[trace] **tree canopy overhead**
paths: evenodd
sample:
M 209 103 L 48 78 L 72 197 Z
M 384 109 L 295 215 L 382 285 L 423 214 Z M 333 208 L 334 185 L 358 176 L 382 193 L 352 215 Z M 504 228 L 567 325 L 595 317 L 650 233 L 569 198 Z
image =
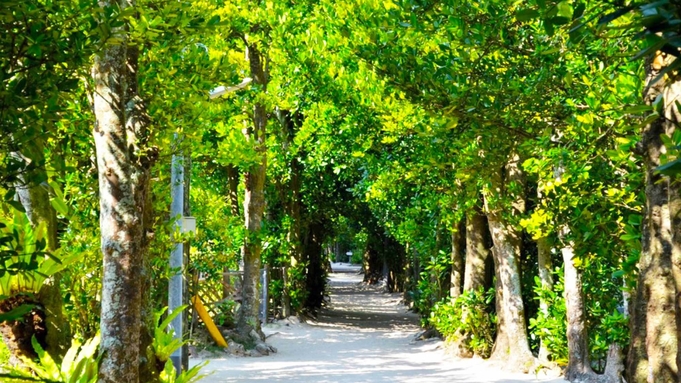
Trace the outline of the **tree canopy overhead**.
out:
M 55 360 L 62 360 L 72 338 L 83 341 L 101 331 L 99 381 L 160 381 L 169 356 L 158 350 L 157 312 L 167 305 L 168 279 L 177 273 L 218 286 L 223 294 L 214 319 L 232 327 L 232 340 L 260 350 L 268 350 L 259 320 L 260 268 L 269 269 L 269 316 L 313 315 L 324 306 L 328 261 L 350 258 L 362 264 L 366 284 L 384 281 L 387 291 L 401 292 L 424 326 L 437 329 L 458 355 L 500 359 L 523 371 L 559 365 L 570 381 L 681 382 L 681 288 L 679 166 L 679 21 L 681 10 L 675 2 L 485 1 L 208 1 L 177 2 L 29 0 L 4 2 L 0 15 L 5 34 L 0 37 L 0 193 L 0 329 L 14 365 L 39 356 L 32 338 Z M 179 238 L 170 211 L 172 156 L 184 157 L 184 214 L 197 217 L 198 232 Z M 177 240 L 190 244 L 182 270 L 170 269 L 167 256 Z M 208 97 L 220 85 L 230 90 L 218 98 Z M 229 278 L 238 269 L 243 274 L 235 286 Z

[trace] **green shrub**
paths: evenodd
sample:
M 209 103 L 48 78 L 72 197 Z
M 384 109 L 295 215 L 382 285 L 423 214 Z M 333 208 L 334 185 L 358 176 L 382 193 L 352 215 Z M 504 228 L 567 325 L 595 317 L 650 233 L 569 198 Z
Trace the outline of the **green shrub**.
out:
M 552 289 L 547 289 L 542 286 L 539 277 L 535 277 L 535 285 L 534 290 L 536 295 L 536 299 L 545 301 L 547 304 L 547 311 L 538 310 L 536 318 L 530 318 L 529 322 L 530 336 L 539 338 L 548 351 L 550 359 L 560 365 L 567 365 L 568 352 L 566 335 L 567 331 L 566 309 L 565 300 L 563 296 L 563 288 L 564 284 L 562 270 L 557 272 L 558 282 L 554 284 Z
M 181 314 L 183 310 L 188 306 L 180 306 L 167 316 L 155 329 L 155 336 L 152 345 L 155 354 L 159 361 L 164 363 L 164 367 L 159 376 L 160 383 L 191 383 L 199 381 L 207 375 L 199 375 L 199 370 L 205 366 L 207 362 L 195 366 L 177 375 L 173 364 L 170 358 L 173 353 L 187 342 L 187 340 L 183 341 L 174 338 L 174 333 L 169 330 L 169 325 L 174 318 Z M 166 307 L 155 313 L 155 318 L 157 324 L 160 319 L 167 309 Z
M 215 320 L 216 324 L 225 327 L 232 328 L 236 325 L 235 316 L 235 310 L 237 306 L 237 302 L 233 300 L 225 300 L 217 304 L 217 314 Z
M 55 383 L 93 383 L 97 381 L 99 358 L 96 354 L 100 339 L 98 335 L 93 338 L 82 345 L 75 339 L 65 356 L 60 366 L 55 361 L 40 345 L 34 336 L 32 339 L 32 345 L 38 356 L 38 362 L 22 357 L 22 361 L 30 371 L 18 369 L 10 369 L 10 374 L 0 374 L 0 377 L 7 379 L 2 382 L 26 382 L 45 381 Z
M 430 315 L 430 323 L 445 337 L 448 342 L 454 342 L 466 352 L 485 357 L 489 357 L 493 347 L 496 328 L 496 318 L 492 311 L 490 304 L 494 298 L 495 290 L 491 289 L 486 292 L 482 289 L 476 291 L 466 291 L 454 301 L 442 302 L 435 305 Z

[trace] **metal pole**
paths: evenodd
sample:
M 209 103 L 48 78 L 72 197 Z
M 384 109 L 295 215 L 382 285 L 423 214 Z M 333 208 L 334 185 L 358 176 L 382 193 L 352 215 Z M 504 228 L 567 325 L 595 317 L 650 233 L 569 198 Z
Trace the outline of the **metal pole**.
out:
M 262 324 L 267 324 L 268 304 L 268 266 L 269 265 L 265 264 L 263 269 L 261 269 L 261 287 L 262 289 L 261 294 L 260 311 L 261 320 Z
M 184 206 L 184 160 L 182 156 L 178 156 L 172 155 L 171 184 L 171 191 L 172 195 L 171 210 L 171 217 L 179 219 L 175 223 L 176 232 L 179 233 L 181 229 Z M 176 243 L 171 253 L 169 265 L 171 269 L 180 270 L 170 278 L 169 285 L 168 313 L 172 312 L 183 304 L 183 243 L 175 238 Z M 182 321 L 184 316 L 178 315 L 171 323 L 171 327 L 174 332 L 174 338 L 182 341 L 183 330 Z M 182 348 L 178 348 L 171 356 L 172 363 L 175 367 L 178 374 L 180 374 L 182 367 Z M 177 142 L 177 133 L 174 140 Z

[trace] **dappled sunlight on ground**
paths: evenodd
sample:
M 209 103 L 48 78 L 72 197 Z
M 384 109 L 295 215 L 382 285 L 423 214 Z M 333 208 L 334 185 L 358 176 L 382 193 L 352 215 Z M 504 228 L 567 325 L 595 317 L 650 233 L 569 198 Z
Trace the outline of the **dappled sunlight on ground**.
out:
M 321 311 L 316 321 L 301 324 L 284 320 L 265 326 L 264 331 L 269 337 L 267 342 L 278 348 L 278 353 L 263 358 L 243 357 L 230 357 L 222 359 L 212 359 L 205 370 L 214 372 L 204 382 L 413 382 L 510 383 L 533 382 L 562 382 L 562 379 L 546 380 L 537 379 L 533 376 L 503 373 L 481 360 L 457 360 L 445 355 L 440 341 L 414 342 L 413 337 L 419 331 L 417 315 L 409 312 L 400 302 L 400 295 L 381 293 L 376 287 L 363 285 L 357 267 L 333 264 L 334 273 L 330 275 L 331 299 L 330 306 Z M 201 362 L 193 359 L 192 364 Z

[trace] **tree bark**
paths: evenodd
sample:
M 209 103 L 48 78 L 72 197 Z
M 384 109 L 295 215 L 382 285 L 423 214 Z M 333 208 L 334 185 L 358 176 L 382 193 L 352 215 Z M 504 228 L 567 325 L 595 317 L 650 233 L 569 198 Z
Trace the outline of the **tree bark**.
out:
M 143 254 L 141 273 L 141 308 L 140 312 L 141 320 L 139 349 L 140 355 L 140 382 L 146 382 L 153 383 L 159 381 L 159 373 L 163 367 L 158 365 L 158 361 L 152 346 L 154 338 L 154 332 L 157 325 L 154 321 L 155 308 L 152 294 L 153 290 L 152 271 L 151 259 L 148 256 L 148 248 L 152 237 L 148 237 L 147 233 L 152 233 L 153 227 L 153 221 L 152 196 L 149 190 L 150 185 L 147 183 L 147 191 L 145 191 L 146 202 L 144 206 L 144 215 L 143 221 L 144 229 L 142 254 Z
M 143 239 L 144 215 L 149 180 L 150 152 L 147 143 L 145 109 L 136 92 L 137 74 L 137 48 L 128 42 L 124 27 L 112 28 L 112 34 L 119 38 L 119 42 L 105 46 L 95 57 L 92 73 L 95 89 L 92 97 L 96 121 L 93 133 L 96 151 L 99 183 L 101 244 L 103 256 L 101 331 L 99 383 L 139 382 L 141 314 L 141 286 L 144 251 Z M 119 7 L 123 9 L 134 5 L 130 0 L 117 2 L 111 1 L 100 1 L 101 6 Z
M 463 287 L 464 291 L 474 291 L 485 287 L 486 279 L 486 268 L 489 251 L 486 244 L 486 238 L 489 232 L 487 220 L 480 207 L 476 206 L 468 213 L 466 221 L 466 229 L 465 242 L 466 254 L 464 274 L 464 283 Z
M 680 239 L 673 235 L 672 222 L 672 207 L 679 206 L 678 184 L 671 184 L 669 179 L 655 172 L 661 161 L 661 156 L 667 151 L 660 137 L 664 134 L 671 135 L 675 129 L 675 123 L 680 120 L 674 103 L 681 99 L 681 83 L 675 77 L 671 81 L 665 78 L 654 84 L 650 82 L 666 64 L 670 64 L 673 58 L 665 60 L 658 55 L 654 61 L 650 60 L 647 65 L 647 85 L 643 95 L 647 104 L 652 104 L 661 94 L 665 104 L 663 108 L 666 119 L 659 119 L 644 127 L 641 140 L 636 148 L 642 153 L 645 170 L 645 190 L 646 198 L 642 231 L 642 250 L 638 265 L 639 274 L 636 288 L 630 307 L 630 323 L 631 339 L 627 359 L 627 382 L 679 382 L 677 359 L 679 352 L 679 333 L 680 329 L 677 325 L 679 299 L 676 286 L 679 277 L 676 273 L 679 269 L 674 248 L 678 248 Z M 664 65 L 653 65 L 660 59 Z
M 465 242 L 466 244 L 465 229 L 466 225 L 464 219 L 461 219 L 452 232 L 451 236 L 451 260 L 452 268 L 450 278 L 450 299 L 456 299 L 462 292 L 464 267 Z
M 232 217 L 238 217 L 241 215 L 238 198 L 239 170 L 236 166 L 230 164 L 225 167 L 227 176 L 228 190 L 228 198 L 230 205 L 230 210 Z M 228 273 L 230 271 L 228 267 L 223 268 L 223 298 L 231 298 L 233 289 L 230 277 Z
M 301 238 L 301 201 L 300 197 L 302 164 L 295 156 L 291 161 L 291 178 L 289 187 L 291 194 L 291 199 L 289 205 L 290 226 L 287 235 L 290 247 L 289 262 L 289 266 L 296 268 L 302 259 Z M 290 286 L 288 275 L 286 277 L 282 299 L 283 313 L 284 317 L 290 316 L 292 313 L 290 292 L 292 288 L 299 289 L 303 286 Z M 288 267 L 286 272 L 289 272 Z
M 29 166 L 26 171 L 19 174 L 16 192 L 31 224 L 36 229 L 42 222 L 46 229 L 45 237 L 47 242 L 47 250 L 54 253 L 59 247 L 57 228 L 57 218 L 55 210 L 51 205 L 47 188 L 42 183 L 48 179 L 45 165 L 44 146 L 42 139 L 36 138 L 30 143 L 23 143 L 21 152 L 16 152 L 11 155 L 22 161 L 31 161 L 33 166 Z M 60 285 L 61 278 L 59 272 L 46 280 L 38 292 L 36 299 L 44 311 L 45 343 L 46 351 L 56 360 L 60 360 L 69 348 L 70 344 L 70 328 L 63 311 L 63 300 Z M 30 333 L 27 341 L 30 345 Z
M 575 267 L 574 260 L 574 250 L 571 243 L 567 242 L 563 246 L 561 250 L 564 262 L 564 291 L 567 314 L 567 332 L 568 354 L 568 364 L 565 371 L 565 379 L 571 381 L 587 379 L 595 375 L 591 367 L 589 355 L 587 330 L 586 323 L 584 302 L 582 294 L 582 276 L 580 271 Z M 566 229 L 562 229 L 562 238 L 566 233 Z
M 247 236 L 244 248 L 244 267 L 242 291 L 242 302 L 237 323 L 237 329 L 240 335 L 244 337 L 249 336 L 252 330 L 256 331 L 264 341 L 259 318 L 259 296 L 258 292 L 260 271 L 262 243 L 259 237 L 262 226 L 263 215 L 266 201 L 264 191 L 267 162 L 266 127 L 268 118 L 265 104 L 261 101 L 257 101 L 254 106 L 253 115 L 253 128 L 247 130 L 246 135 L 248 140 L 252 141 L 255 146 L 255 150 L 259 157 L 260 162 L 249 169 L 245 174 L 245 183 L 246 189 L 244 203 L 245 223 L 247 231 Z M 261 87 L 261 92 L 266 92 L 267 82 L 267 76 L 264 69 L 264 58 L 256 45 L 251 44 L 247 47 L 251 74 L 255 84 Z
M 287 236 L 287 240 L 289 245 L 288 263 L 285 268 L 283 276 L 284 282 L 284 286 L 282 294 L 282 316 L 287 317 L 292 314 L 291 299 L 291 289 L 298 290 L 305 288 L 297 282 L 295 286 L 291 285 L 288 273 L 293 271 L 289 267 L 297 268 L 302 259 L 301 236 L 301 200 L 300 195 L 303 166 L 295 153 L 288 153 L 291 157 L 289 166 L 290 176 L 287 188 L 288 193 L 282 193 L 282 198 L 286 212 L 290 220 Z M 282 129 L 281 133 L 284 150 L 288 151 L 295 138 L 297 130 L 302 122 L 302 114 L 285 110 L 277 109 L 276 114 Z
M 239 170 L 235 165 L 230 164 L 226 166 L 226 170 L 228 182 L 228 197 L 232 216 L 237 217 L 241 215 L 239 204 L 238 191 L 239 178 L 240 178 Z
M 504 216 L 499 207 L 492 205 L 492 193 L 511 201 L 511 216 L 515 216 L 523 212 L 525 204 L 524 195 L 511 195 L 509 188 L 514 184 L 522 186 L 524 181 L 519 165 L 520 159 L 517 154 L 512 154 L 503 173 L 501 168 L 492 175 L 490 183 L 491 187 L 484 196 L 484 200 L 491 234 L 494 245 L 492 251 L 497 272 L 498 290 L 498 295 L 501 299 L 501 311 L 497 314 L 504 317 L 499 322 L 496 344 L 493 351 L 492 358 L 511 361 L 510 365 L 524 371 L 529 370 L 535 362 L 529 347 L 525 322 L 524 304 L 522 299 L 521 290 L 519 260 L 521 248 L 521 233 L 508 217 Z

